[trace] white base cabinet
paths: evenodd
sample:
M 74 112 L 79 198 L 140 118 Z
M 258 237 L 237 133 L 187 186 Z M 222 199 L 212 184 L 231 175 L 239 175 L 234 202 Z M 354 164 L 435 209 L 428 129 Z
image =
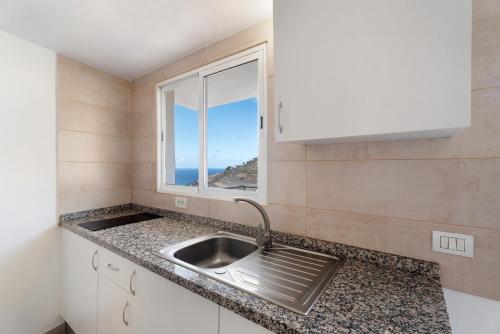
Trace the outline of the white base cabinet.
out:
M 67 230 L 63 230 L 63 274 L 64 300 L 63 317 L 77 334 L 232 334 L 270 334 L 271 332 L 170 281 L 127 260 Z
M 220 327 L 219 334 L 272 334 L 272 332 L 242 317 L 220 306 Z
M 97 328 L 97 308 L 98 286 L 98 246 L 95 244 L 67 230 L 63 230 L 62 237 L 63 256 L 62 273 L 63 284 L 62 315 L 65 320 L 77 334 L 96 334 Z
M 137 293 L 133 300 L 132 307 L 132 312 L 133 316 L 131 324 L 132 333 L 164 334 L 168 333 L 183 334 L 195 334 L 199 333 L 208 334 L 218 334 L 218 326 L 219 306 L 158 275 L 139 267 L 137 268 L 136 285 Z
M 130 334 L 130 329 L 131 314 L 130 309 L 130 295 L 125 291 L 114 283 L 104 277 L 100 277 L 99 282 L 98 307 L 98 320 L 97 324 L 98 328 L 98 334 Z
M 460 129 L 470 126 L 471 10 L 471 0 L 313 0 L 274 0 L 275 92 L 275 137 L 277 141 L 316 143 L 448 137 Z

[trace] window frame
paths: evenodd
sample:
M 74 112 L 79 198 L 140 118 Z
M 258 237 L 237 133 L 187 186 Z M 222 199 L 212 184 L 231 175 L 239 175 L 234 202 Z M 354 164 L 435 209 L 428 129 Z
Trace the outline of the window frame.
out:
M 237 196 L 250 198 L 266 205 L 267 199 L 267 97 L 266 48 L 265 43 L 195 69 L 156 84 L 157 115 L 156 120 L 157 127 L 156 142 L 157 151 L 156 176 L 156 191 L 160 193 L 226 200 L 231 200 Z M 257 127 L 258 149 L 258 175 L 257 188 L 255 192 L 251 191 L 224 189 L 213 187 L 208 187 L 207 182 L 208 169 L 207 164 L 207 116 L 206 93 L 206 77 L 235 67 L 257 60 L 258 68 L 257 78 L 258 104 L 257 125 L 262 121 L 262 128 Z M 198 105 L 199 167 L 198 187 L 166 184 L 166 167 L 167 163 L 166 156 L 165 134 L 167 129 L 165 94 L 172 85 L 191 77 L 197 77 L 199 101 Z

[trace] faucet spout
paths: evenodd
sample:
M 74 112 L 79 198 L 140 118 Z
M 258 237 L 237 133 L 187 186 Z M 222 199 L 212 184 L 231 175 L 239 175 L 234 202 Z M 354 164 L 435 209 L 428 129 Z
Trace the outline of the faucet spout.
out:
M 248 203 L 256 208 L 260 213 L 264 222 L 264 232 L 262 237 L 258 231 L 257 240 L 259 245 L 259 240 L 262 240 L 262 246 L 266 249 L 272 248 L 272 238 L 270 226 L 270 220 L 264 208 L 260 204 L 253 200 L 247 198 L 241 197 L 233 197 L 234 202 L 244 202 Z

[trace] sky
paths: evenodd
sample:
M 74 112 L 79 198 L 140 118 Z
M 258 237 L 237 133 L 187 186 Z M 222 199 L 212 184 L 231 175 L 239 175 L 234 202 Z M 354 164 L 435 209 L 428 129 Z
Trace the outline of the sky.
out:
M 207 152 L 208 168 L 224 168 L 237 165 L 256 157 L 258 153 L 257 120 L 257 98 L 253 98 L 213 107 L 208 109 Z M 175 104 L 175 131 L 176 153 L 176 168 L 198 168 L 199 143 L 198 138 L 198 112 Z

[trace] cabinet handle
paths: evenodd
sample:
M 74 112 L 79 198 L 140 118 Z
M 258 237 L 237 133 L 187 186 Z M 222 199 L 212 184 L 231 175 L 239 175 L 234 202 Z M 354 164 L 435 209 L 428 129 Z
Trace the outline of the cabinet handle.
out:
M 281 103 L 280 101 L 278 108 L 278 124 L 279 132 L 282 133 L 283 131 L 283 127 L 281 123 L 281 115 L 283 107 L 282 101 Z
M 133 278 L 134 278 L 136 274 L 135 270 L 134 270 L 130 278 L 129 289 L 132 295 L 135 296 L 136 292 L 133 288 L 132 285 Z
M 96 264 L 95 263 L 96 258 L 98 253 L 98 251 L 96 250 L 93 255 L 92 260 L 92 266 L 95 272 L 96 270 L 97 272 L 97 268 L 98 269 Z
M 115 266 L 110 263 L 108 263 L 108 266 L 107 264 L 109 270 L 117 272 L 120 270 L 119 268 Z
M 124 324 L 128 327 L 129 322 L 128 321 L 127 319 L 126 321 L 125 314 L 127 309 L 129 305 L 129 303 L 127 302 L 124 307 L 122 314 L 122 319 Z

